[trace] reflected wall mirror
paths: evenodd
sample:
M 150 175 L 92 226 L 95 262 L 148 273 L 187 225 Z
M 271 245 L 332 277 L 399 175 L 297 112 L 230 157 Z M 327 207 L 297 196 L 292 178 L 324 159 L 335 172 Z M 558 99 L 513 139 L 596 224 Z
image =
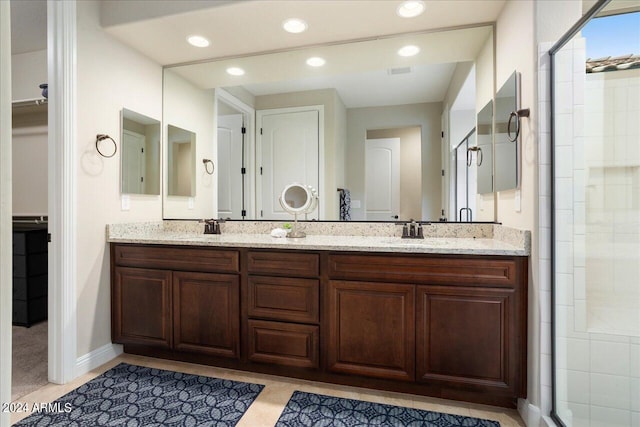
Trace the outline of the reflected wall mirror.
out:
M 521 142 L 516 137 L 514 142 L 511 136 L 517 132 L 514 127 L 518 121 L 512 119 L 513 113 L 518 111 L 520 107 L 519 88 L 520 86 L 519 73 L 514 71 L 496 94 L 495 107 L 495 191 L 503 191 L 517 188 L 519 185 L 519 145 Z M 508 126 L 512 126 L 511 130 Z
M 168 128 L 167 147 L 168 145 L 167 161 L 168 165 L 167 186 L 167 194 L 170 196 L 177 196 L 192 197 L 196 195 L 195 184 L 195 157 L 196 137 L 195 133 L 169 124 Z
M 479 150 L 476 154 L 475 161 L 477 168 L 477 193 L 482 194 L 493 193 L 493 127 L 492 123 L 493 119 L 493 103 L 491 100 L 481 109 L 477 116 L 477 146 Z
M 121 109 L 121 194 L 137 194 L 160 195 L 160 125 L 159 121 L 127 109 Z
M 350 191 L 350 220 L 405 221 L 411 218 L 436 222 L 449 208 L 446 193 L 451 191 L 441 171 L 448 177 L 454 171 L 441 154 L 451 144 L 442 144 L 442 138 L 449 138 L 449 128 L 443 128 L 443 115 L 448 114 L 449 99 L 455 97 L 468 70 L 474 65 L 476 70 L 472 82 L 475 89 L 466 106 L 475 123 L 476 112 L 493 97 L 493 26 L 478 26 L 469 28 L 383 37 L 266 54 L 214 60 L 185 65 L 166 66 L 164 70 L 164 121 L 170 123 L 178 115 L 200 115 L 203 130 L 212 123 L 211 138 L 199 139 L 198 153 L 207 146 L 221 158 L 216 162 L 220 175 L 206 191 L 197 190 L 196 204 L 211 191 L 213 202 L 195 212 L 177 208 L 175 203 L 165 203 L 164 218 L 190 218 L 219 217 L 237 219 L 277 219 L 268 207 L 276 205 L 281 186 L 269 185 L 275 179 L 272 171 L 280 171 L 279 182 L 313 182 L 319 193 L 320 200 L 316 215 L 319 220 L 340 220 L 340 188 Z M 400 150 L 400 156 L 417 161 L 411 193 L 402 183 L 395 194 L 401 200 L 411 200 L 412 213 L 394 212 L 378 218 L 373 213 L 377 201 L 367 192 L 366 157 L 370 132 L 417 127 L 420 133 L 418 149 L 413 151 Z M 419 46 L 420 53 L 412 57 L 398 56 L 398 50 L 408 44 Z M 314 67 L 307 64 L 309 57 L 323 57 L 325 66 Z M 245 75 L 231 75 L 226 72 L 231 67 L 243 69 Z M 483 220 L 494 221 L 494 212 L 486 210 Z M 229 108 L 229 98 L 247 108 Z M 487 206 L 494 206 L 490 190 L 485 196 Z M 214 111 L 208 118 L 203 111 Z M 253 121 L 255 130 L 248 129 Z

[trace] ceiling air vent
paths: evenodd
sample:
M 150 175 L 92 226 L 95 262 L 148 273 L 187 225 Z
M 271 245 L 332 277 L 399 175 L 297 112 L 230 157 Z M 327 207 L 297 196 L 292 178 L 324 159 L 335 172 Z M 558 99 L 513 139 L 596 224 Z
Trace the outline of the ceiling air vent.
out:
M 407 74 L 411 72 L 411 67 L 400 67 L 396 68 L 391 68 L 387 70 L 388 74 L 391 75 Z

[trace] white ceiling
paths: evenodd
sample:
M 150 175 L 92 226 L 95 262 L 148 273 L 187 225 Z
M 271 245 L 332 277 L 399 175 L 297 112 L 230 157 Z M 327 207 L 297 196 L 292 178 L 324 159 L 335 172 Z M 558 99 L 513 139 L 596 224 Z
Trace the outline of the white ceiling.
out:
M 432 30 L 495 22 L 506 0 L 427 0 L 427 11 L 416 19 L 399 18 L 395 12 L 401 0 L 180 0 L 101 0 L 101 21 L 104 29 L 116 38 L 163 65 L 215 59 L 224 59 L 216 62 L 173 69 L 201 87 L 243 86 L 257 94 L 335 87 L 347 106 L 382 105 L 441 101 L 448 87 L 456 63 L 473 60 L 490 32 L 488 28 L 465 30 L 472 32 L 461 37 L 453 36 L 459 32 L 429 34 Z M 12 0 L 12 47 L 14 53 L 46 49 L 46 0 Z M 413 58 L 400 58 L 395 55 L 399 43 L 407 43 L 410 37 L 418 37 L 411 43 L 423 43 L 419 37 L 426 37 L 420 56 Z M 304 18 L 309 24 L 309 30 L 301 34 L 288 34 L 280 27 L 284 20 L 292 17 Z M 325 56 L 335 54 L 322 69 L 299 68 L 311 52 Z M 226 73 L 214 70 L 230 63 L 240 64 L 249 71 L 243 79 L 230 79 Z M 212 41 L 211 47 L 202 49 L 186 44 L 186 37 L 193 34 L 203 35 Z M 387 68 L 411 66 L 412 74 L 387 76 Z M 272 56 L 278 60 L 269 64 L 263 60 Z M 398 38 L 387 35 L 419 33 Z M 275 55 L 255 55 L 272 51 Z
M 506 0 L 427 0 L 426 12 L 415 18 L 408 19 L 397 16 L 395 11 L 402 1 L 396 0 L 243 0 L 228 2 L 210 2 L 214 7 L 195 10 L 202 2 L 174 2 L 148 0 L 144 1 L 102 1 L 102 23 L 107 32 L 163 65 L 206 59 L 240 55 L 387 35 L 491 22 L 495 22 Z M 281 29 L 282 21 L 292 17 L 304 19 L 310 26 L 303 34 L 289 34 Z M 197 48 L 186 44 L 186 36 L 197 34 L 207 37 L 212 43 L 208 48 Z M 170 15 L 160 16 L 166 2 L 173 5 Z M 147 10 L 148 20 L 141 16 L 140 4 Z M 126 22 L 133 14 L 140 20 L 133 22 Z M 185 13 L 176 13 L 183 3 Z

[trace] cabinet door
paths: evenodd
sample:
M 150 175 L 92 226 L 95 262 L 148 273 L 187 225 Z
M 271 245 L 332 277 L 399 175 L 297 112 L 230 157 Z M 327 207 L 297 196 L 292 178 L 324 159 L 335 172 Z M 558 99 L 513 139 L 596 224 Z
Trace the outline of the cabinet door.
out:
M 413 381 L 415 374 L 415 317 L 414 313 L 415 285 L 341 281 L 330 281 L 328 315 L 329 320 L 328 359 L 328 367 L 329 371 L 373 377 L 409 381 Z
M 129 344 L 139 344 L 170 348 L 172 343 L 171 322 L 171 272 L 158 270 L 134 268 L 116 267 L 112 293 L 112 338 L 114 343 Z
M 239 301 L 239 278 L 235 275 L 203 273 L 173 272 L 174 335 L 175 349 L 231 358 L 239 358 L 239 320 L 240 316 Z
M 419 286 L 417 312 L 417 376 L 419 381 L 458 386 L 463 385 L 485 391 L 497 391 L 512 394 L 517 392 L 514 382 L 518 374 L 519 364 L 517 330 L 515 326 L 515 291 L 511 289 L 428 286 Z

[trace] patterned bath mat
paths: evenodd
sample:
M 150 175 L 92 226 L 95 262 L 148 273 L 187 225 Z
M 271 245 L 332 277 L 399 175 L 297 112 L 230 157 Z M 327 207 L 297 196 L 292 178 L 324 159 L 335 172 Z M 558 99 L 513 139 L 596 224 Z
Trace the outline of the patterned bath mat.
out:
M 101 426 L 144 427 L 155 426 L 159 427 L 172 426 L 235 426 L 239 420 L 265 386 L 261 385 L 207 377 L 132 365 L 122 363 L 88 382 L 14 425 L 17 426 Z
M 345 427 L 366 426 L 459 427 L 500 427 L 499 422 L 469 417 L 368 402 L 295 391 L 277 422 L 276 427 L 321 426 Z

